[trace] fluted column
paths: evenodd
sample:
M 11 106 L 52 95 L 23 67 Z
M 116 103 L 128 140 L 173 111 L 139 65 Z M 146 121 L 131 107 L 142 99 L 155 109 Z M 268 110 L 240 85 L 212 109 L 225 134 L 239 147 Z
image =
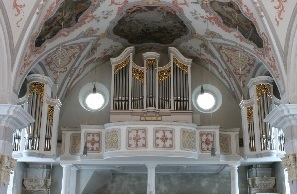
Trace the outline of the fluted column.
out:
M 10 173 L 14 168 L 17 162 L 11 157 L 13 149 L 12 142 L 13 134 L 16 129 L 20 129 L 24 128 L 30 124 L 28 123 L 34 122 L 34 119 L 18 105 L 4 104 L 0 104 L 0 194 L 7 194 L 7 187 L 9 183 L 10 179 Z
M 230 168 L 231 180 L 231 193 L 234 194 L 239 194 L 238 181 L 238 165 L 230 165 L 231 169 Z
M 63 169 L 63 173 L 62 184 L 61 194 L 70 194 L 69 192 L 70 188 L 71 170 L 71 165 L 62 165 Z
M 155 194 L 155 169 L 156 165 L 154 164 L 147 164 L 146 166 L 148 170 L 147 188 L 147 194 Z

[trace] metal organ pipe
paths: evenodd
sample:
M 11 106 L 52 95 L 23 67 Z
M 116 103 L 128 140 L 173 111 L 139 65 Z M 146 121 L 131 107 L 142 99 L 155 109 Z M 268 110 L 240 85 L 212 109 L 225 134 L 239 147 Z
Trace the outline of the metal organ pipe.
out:
M 113 78 L 114 76 L 113 85 L 114 89 L 113 100 L 113 109 L 116 110 L 143 109 L 150 107 L 154 107 L 158 109 L 188 110 L 190 106 L 189 100 L 190 96 L 189 91 L 190 86 L 189 85 L 188 65 L 184 64 L 176 58 L 174 54 L 171 53 L 171 61 L 166 65 L 162 67 L 158 67 L 158 62 L 154 55 L 150 58 L 145 58 L 150 55 L 145 55 L 144 67 L 137 66 L 133 61 L 130 64 L 131 52 L 128 57 L 120 63 L 114 65 Z

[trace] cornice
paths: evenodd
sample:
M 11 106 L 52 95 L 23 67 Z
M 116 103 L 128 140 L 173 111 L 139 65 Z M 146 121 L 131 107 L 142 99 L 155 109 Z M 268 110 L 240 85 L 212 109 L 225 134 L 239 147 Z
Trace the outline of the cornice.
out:
M 264 120 L 266 122 L 270 123 L 271 126 L 279 128 L 285 129 L 291 126 L 296 125 L 297 125 L 297 104 L 282 104 L 278 106 L 271 111 Z

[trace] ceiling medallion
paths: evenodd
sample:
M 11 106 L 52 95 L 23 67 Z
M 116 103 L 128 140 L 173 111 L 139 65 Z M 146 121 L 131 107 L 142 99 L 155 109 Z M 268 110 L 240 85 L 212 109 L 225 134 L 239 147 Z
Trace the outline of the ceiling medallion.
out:
M 58 9 L 54 15 L 47 20 L 45 22 L 43 25 L 39 34 L 35 41 L 35 47 L 41 47 L 46 41 L 51 39 L 57 35 L 61 30 L 68 28 L 70 28 L 77 24 L 80 17 L 92 4 L 92 0 L 84 0 L 76 1 L 70 0 L 66 0 L 60 4 Z
M 115 41 L 119 41 L 125 45 L 132 45 L 141 46 L 145 43 L 147 45 L 161 45 L 172 46 L 178 44 L 182 41 L 190 39 L 195 32 L 192 26 L 190 26 L 190 21 L 181 13 L 169 4 L 164 5 L 164 3 L 152 6 L 148 6 L 142 3 L 143 4 L 134 4 L 124 9 L 122 13 L 117 15 L 117 17 L 113 21 L 114 26 L 112 26 L 108 29 L 109 37 Z
M 248 40 L 252 42 L 259 48 L 263 48 L 263 40 L 258 33 L 255 24 L 248 19 L 242 12 L 238 5 L 234 2 L 228 1 L 230 2 L 224 2 L 212 1 L 211 3 L 210 1 L 210 6 L 219 16 L 222 20 L 223 24 L 230 28 L 237 29 L 238 26 L 238 31 Z

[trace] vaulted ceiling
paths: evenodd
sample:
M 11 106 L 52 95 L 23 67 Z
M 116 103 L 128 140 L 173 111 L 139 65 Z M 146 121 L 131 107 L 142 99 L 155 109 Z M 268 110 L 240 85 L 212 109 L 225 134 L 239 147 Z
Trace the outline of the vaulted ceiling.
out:
M 50 76 L 56 85 L 58 97 L 63 99 L 80 79 L 84 77 L 92 69 L 109 61 L 110 57 L 117 57 L 127 46 L 134 46 L 139 53 L 153 51 L 166 53 L 169 46 L 177 47 L 184 56 L 193 59 L 194 65 L 201 65 L 208 69 L 227 87 L 234 97 L 239 100 L 243 97 L 247 97 L 247 82 L 256 75 L 269 74 L 275 79 L 281 94 L 285 89 L 286 77 L 285 73 L 288 39 L 292 21 L 296 15 L 295 7 L 297 2 L 284 0 L 232 0 L 189 0 L 143 0 L 139 1 L 121 0 L 40 0 L 33 1 L 18 0 L 0 2 L 1 12 L 6 22 L 6 27 L 10 33 L 12 49 L 12 66 L 15 70 L 14 90 L 17 94 L 27 74 L 31 72 L 38 72 Z

